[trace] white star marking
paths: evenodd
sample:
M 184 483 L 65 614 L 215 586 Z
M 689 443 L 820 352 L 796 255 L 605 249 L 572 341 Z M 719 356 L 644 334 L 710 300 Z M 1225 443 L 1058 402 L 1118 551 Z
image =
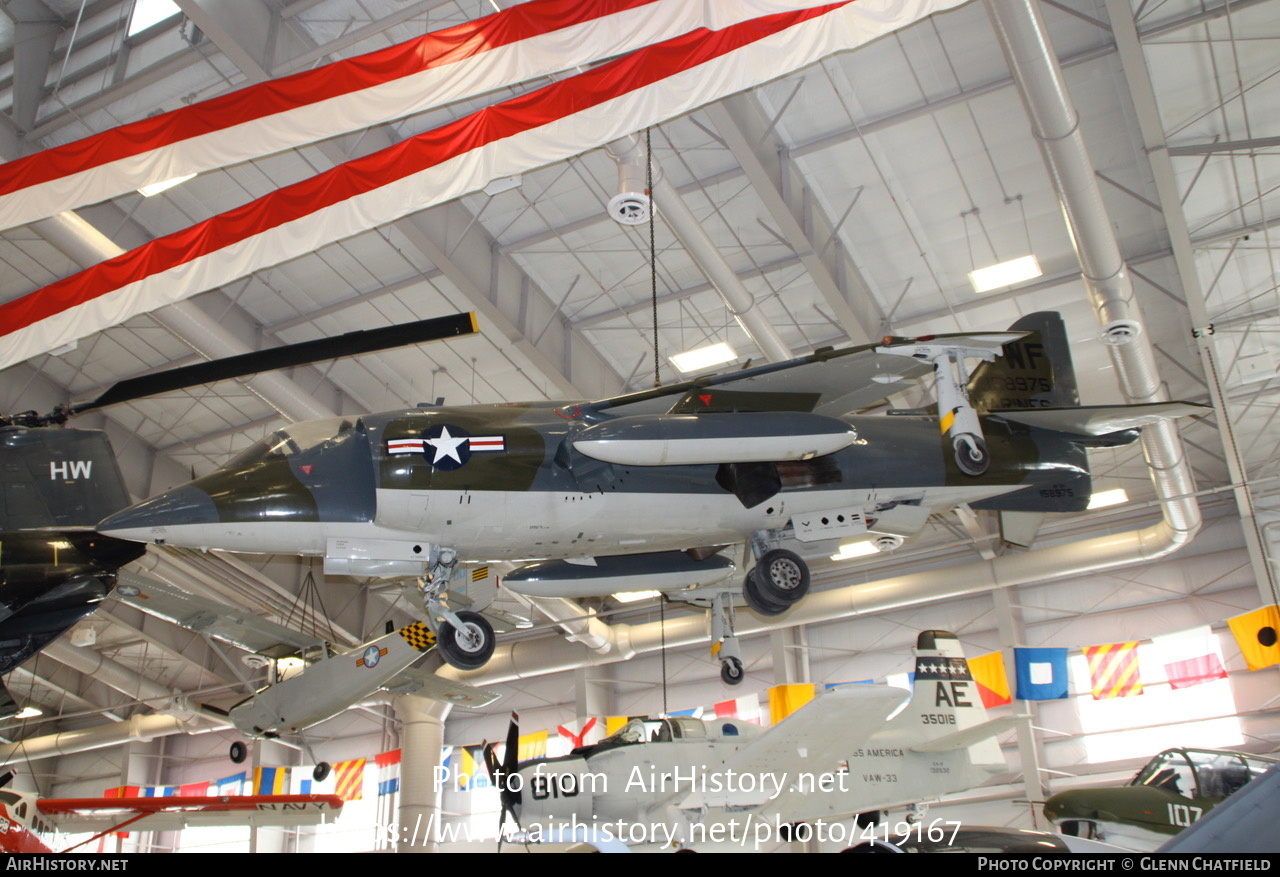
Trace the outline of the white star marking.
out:
M 424 439 L 425 443 L 431 445 L 436 451 L 435 456 L 432 461 L 433 465 L 445 458 L 452 458 L 461 465 L 462 461 L 458 451 L 459 446 L 468 440 L 468 437 L 454 437 L 450 435 L 446 426 L 444 426 L 440 437 L 432 439 Z

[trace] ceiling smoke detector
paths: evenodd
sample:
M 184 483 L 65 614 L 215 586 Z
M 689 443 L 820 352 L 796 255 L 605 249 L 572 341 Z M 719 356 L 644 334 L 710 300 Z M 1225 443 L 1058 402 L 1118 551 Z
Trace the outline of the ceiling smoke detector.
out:
M 644 192 L 621 192 L 609 200 L 607 207 L 607 211 L 611 218 L 621 224 L 629 226 L 637 226 L 647 223 L 650 218 L 651 200 Z

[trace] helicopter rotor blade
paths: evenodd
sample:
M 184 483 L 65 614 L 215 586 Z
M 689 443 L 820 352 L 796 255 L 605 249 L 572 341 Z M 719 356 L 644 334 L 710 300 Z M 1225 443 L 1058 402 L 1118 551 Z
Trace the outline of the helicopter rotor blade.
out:
M 121 381 L 90 402 L 73 405 L 69 412 L 74 414 L 161 393 L 274 370 L 381 350 L 477 333 L 478 329 L 474 313 L 463 313 L 376 329 L 355 331 L 338 336 L 278 347 L 172 369 Z

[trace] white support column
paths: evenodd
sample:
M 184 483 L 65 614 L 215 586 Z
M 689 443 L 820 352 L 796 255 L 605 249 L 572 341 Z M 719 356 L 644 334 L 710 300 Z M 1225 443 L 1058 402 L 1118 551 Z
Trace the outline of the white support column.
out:
M 1034 728 L 1037 708 L 1033 702 L 1023 701 L 1019 710 L 1028 714 L 1026 718 L 1019 720 L 1016 726 L 1018 754 L 1026 798 L 1030 801 L 1044 801 L 1048 795 L 1047 785 L 1042 781 L 1042 748 L 1041 741 Z M 1023 629 L 1020 612 L 1012 602 L 1017 588 L 1003 588 L 994 590 L 992 594 L 1002 650 L 1006 652 L 1004 657 L 1007 677 L 1014 680 L 1012 649 L 1019 645 Z M 1033 804 L 1032 819 L 1033 827 L 1039 828 L 1039 815 Z
M 774 684 L 803 684 L 811 680 L 806 628 L 802 625 L 772 631 L 770 635 L 770 643 L 774 672 Z
M 444 743 L 444 722 L 451 709 L 451 705 L 407 695 L 394 698 L 394 708 L 403 728 L 397 853 L 437 852 L 437 823 L 441 817 L 440 796 L 434 785 L 434 770 L 440 763 L 441 750 Z
M 600 666 L 579 667 L 573 671 L 576 708 L 576 718 L 580 724 L 593 717 L 602 723 L 608 715 L 612 714 L 612 694 L 608 679 L 612 674 L 608 665 Z

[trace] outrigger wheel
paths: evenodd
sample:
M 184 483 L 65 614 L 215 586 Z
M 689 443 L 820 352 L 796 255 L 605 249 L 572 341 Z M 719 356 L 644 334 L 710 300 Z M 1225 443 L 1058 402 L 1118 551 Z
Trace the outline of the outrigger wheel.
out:
M 965 474 L 972 476 L 980 476 L 987 471 L 990 461 L 990 456 L 982 437 L 971 433 L 962 433 L 956 437 L 953 444 L 956 464 Z
M 452 666 L 465 670 L 479 669 L 487 663 L 495 650 L 496 640 L 492 627 L 486 619 L 477 613 L 466 611 L 460 611 L 455 614 L 464 627 L 460 630 L 447 623 L 441 625 L 437 643 L 443 657 Z
M 741 684 L 745 676 L 743 665 L 740 659 L 736 657 L 730 657 L 721 662 L 720 674 L 723 682 L 729 685 L 736 685 Z
M 326 762 L 319 762 L 314 767 L 312 775 L 315 782 L 323 782 L 330 774 L 332 769 L 330 764 Z
M 236 764 L 242 764 L 246 759 L 248 754 L 246 744 L 240 741 L 235 741 L 230 746 L 229 753 L 229 757 L 232 762 Z

